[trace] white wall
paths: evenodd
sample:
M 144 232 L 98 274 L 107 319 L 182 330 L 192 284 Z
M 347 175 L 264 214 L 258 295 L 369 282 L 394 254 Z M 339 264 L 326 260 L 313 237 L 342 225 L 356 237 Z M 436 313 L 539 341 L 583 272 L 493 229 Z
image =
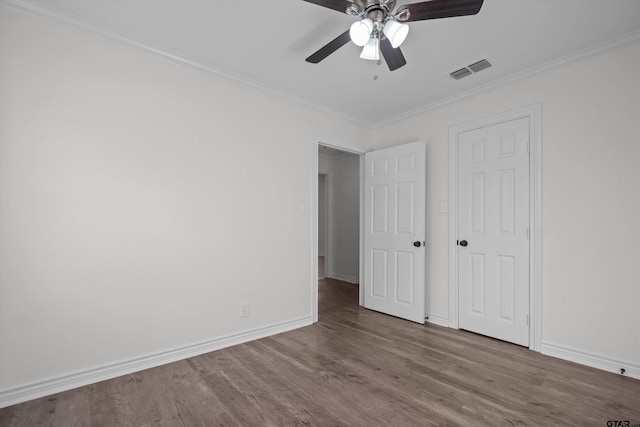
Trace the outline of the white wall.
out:
M 359 205 L 360 201 L 360 156 L 346 152 L 342 154 L 330 156 L 323 155 L 321 150 L 319 157 L 319 168 L 320 172 L 327 175 L 329 239 L 328 244 L 328 265 L 327 277 L 335 278 L 353 283 L 359 283 L 359 269 L 360 217 Z
M 303 203 L 312 204 L 312 136 L 318 133 L 370 149 L 371 130 L 264 92 L 147 54 L 137 48 L 3 6 L 0 10 L 0 304 L 0 403 L 14 399 L 16 390 L 28 394 L 42 385 L 56 386 L 64 376 L 127 361 L 272 325 L 293 326 L 311 322 L 311 282 L 312 216 L 303 214 Z M 240 303 L 251 303 L 250 317 L 240 319 Z
M 541 102 L 543 111 L 543 324 L 542 339 L 544 348 L 559 350 L 562 355 L 586 362 L 590 356 L 609 366 L 633 367 L 635 375 L 640 375 L 640 191 L 640 71 L 640 44 L 635 44 L 577 61 L 377 129 L 374 135 L 374 145 L 376 149 L 422 139 L 428 141 L 427 156 L 427 308 L 429 314 L 442 319 L 448 318 L 447 235 L 448 226 L 447 215 L 438 212 L 438 202 L 447 200 L 448 127 L 535 103 Z

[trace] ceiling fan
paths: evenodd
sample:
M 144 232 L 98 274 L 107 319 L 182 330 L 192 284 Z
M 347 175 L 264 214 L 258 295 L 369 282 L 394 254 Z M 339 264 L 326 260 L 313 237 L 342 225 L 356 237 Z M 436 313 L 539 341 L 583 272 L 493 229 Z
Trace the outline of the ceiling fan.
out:
M 381 52 L 390 70 L 393 71 L 405 65 L 406 61 L 399 47 L 406 38 L 409 30 L 407 22 L 462 16 L 477 14 L 482 6 L 484 0 L 431 0 L 418 3 L 402 5 L 395 10 L 396 0 L 302 0 L 360 18 L 349 29 L 324 46 L 305 60 L 311 63 L 318 63 L 350 41 L 363 48 L 360 58 L 379 61 Z

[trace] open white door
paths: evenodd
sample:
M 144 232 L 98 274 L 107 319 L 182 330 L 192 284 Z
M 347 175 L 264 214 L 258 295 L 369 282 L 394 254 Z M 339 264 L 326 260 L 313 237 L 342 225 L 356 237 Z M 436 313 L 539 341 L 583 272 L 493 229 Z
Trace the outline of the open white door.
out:
M 426 145 L 423 141 L 366 153 L 364 186 L 365 192 L 364 237 L 364 307 L 419 323 L 425 322 L 425 247 Z

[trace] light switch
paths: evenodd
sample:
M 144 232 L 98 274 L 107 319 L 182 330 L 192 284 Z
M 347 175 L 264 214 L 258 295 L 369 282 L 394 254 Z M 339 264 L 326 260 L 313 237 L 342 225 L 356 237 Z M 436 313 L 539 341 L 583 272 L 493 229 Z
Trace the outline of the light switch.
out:
M 440 201 L 439 204 L 439 212 L 442 213 L 448 213 L 448 202 L 446 201 Z

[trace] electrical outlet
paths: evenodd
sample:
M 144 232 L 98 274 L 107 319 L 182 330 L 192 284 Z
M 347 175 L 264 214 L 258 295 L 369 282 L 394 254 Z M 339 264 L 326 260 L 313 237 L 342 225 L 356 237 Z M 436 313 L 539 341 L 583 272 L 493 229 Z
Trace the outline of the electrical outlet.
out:
M 242 303 L 241 306 L 241 312 L 240 317 L 248 317 L 250 312 L 250 307 L 249 303 Z

